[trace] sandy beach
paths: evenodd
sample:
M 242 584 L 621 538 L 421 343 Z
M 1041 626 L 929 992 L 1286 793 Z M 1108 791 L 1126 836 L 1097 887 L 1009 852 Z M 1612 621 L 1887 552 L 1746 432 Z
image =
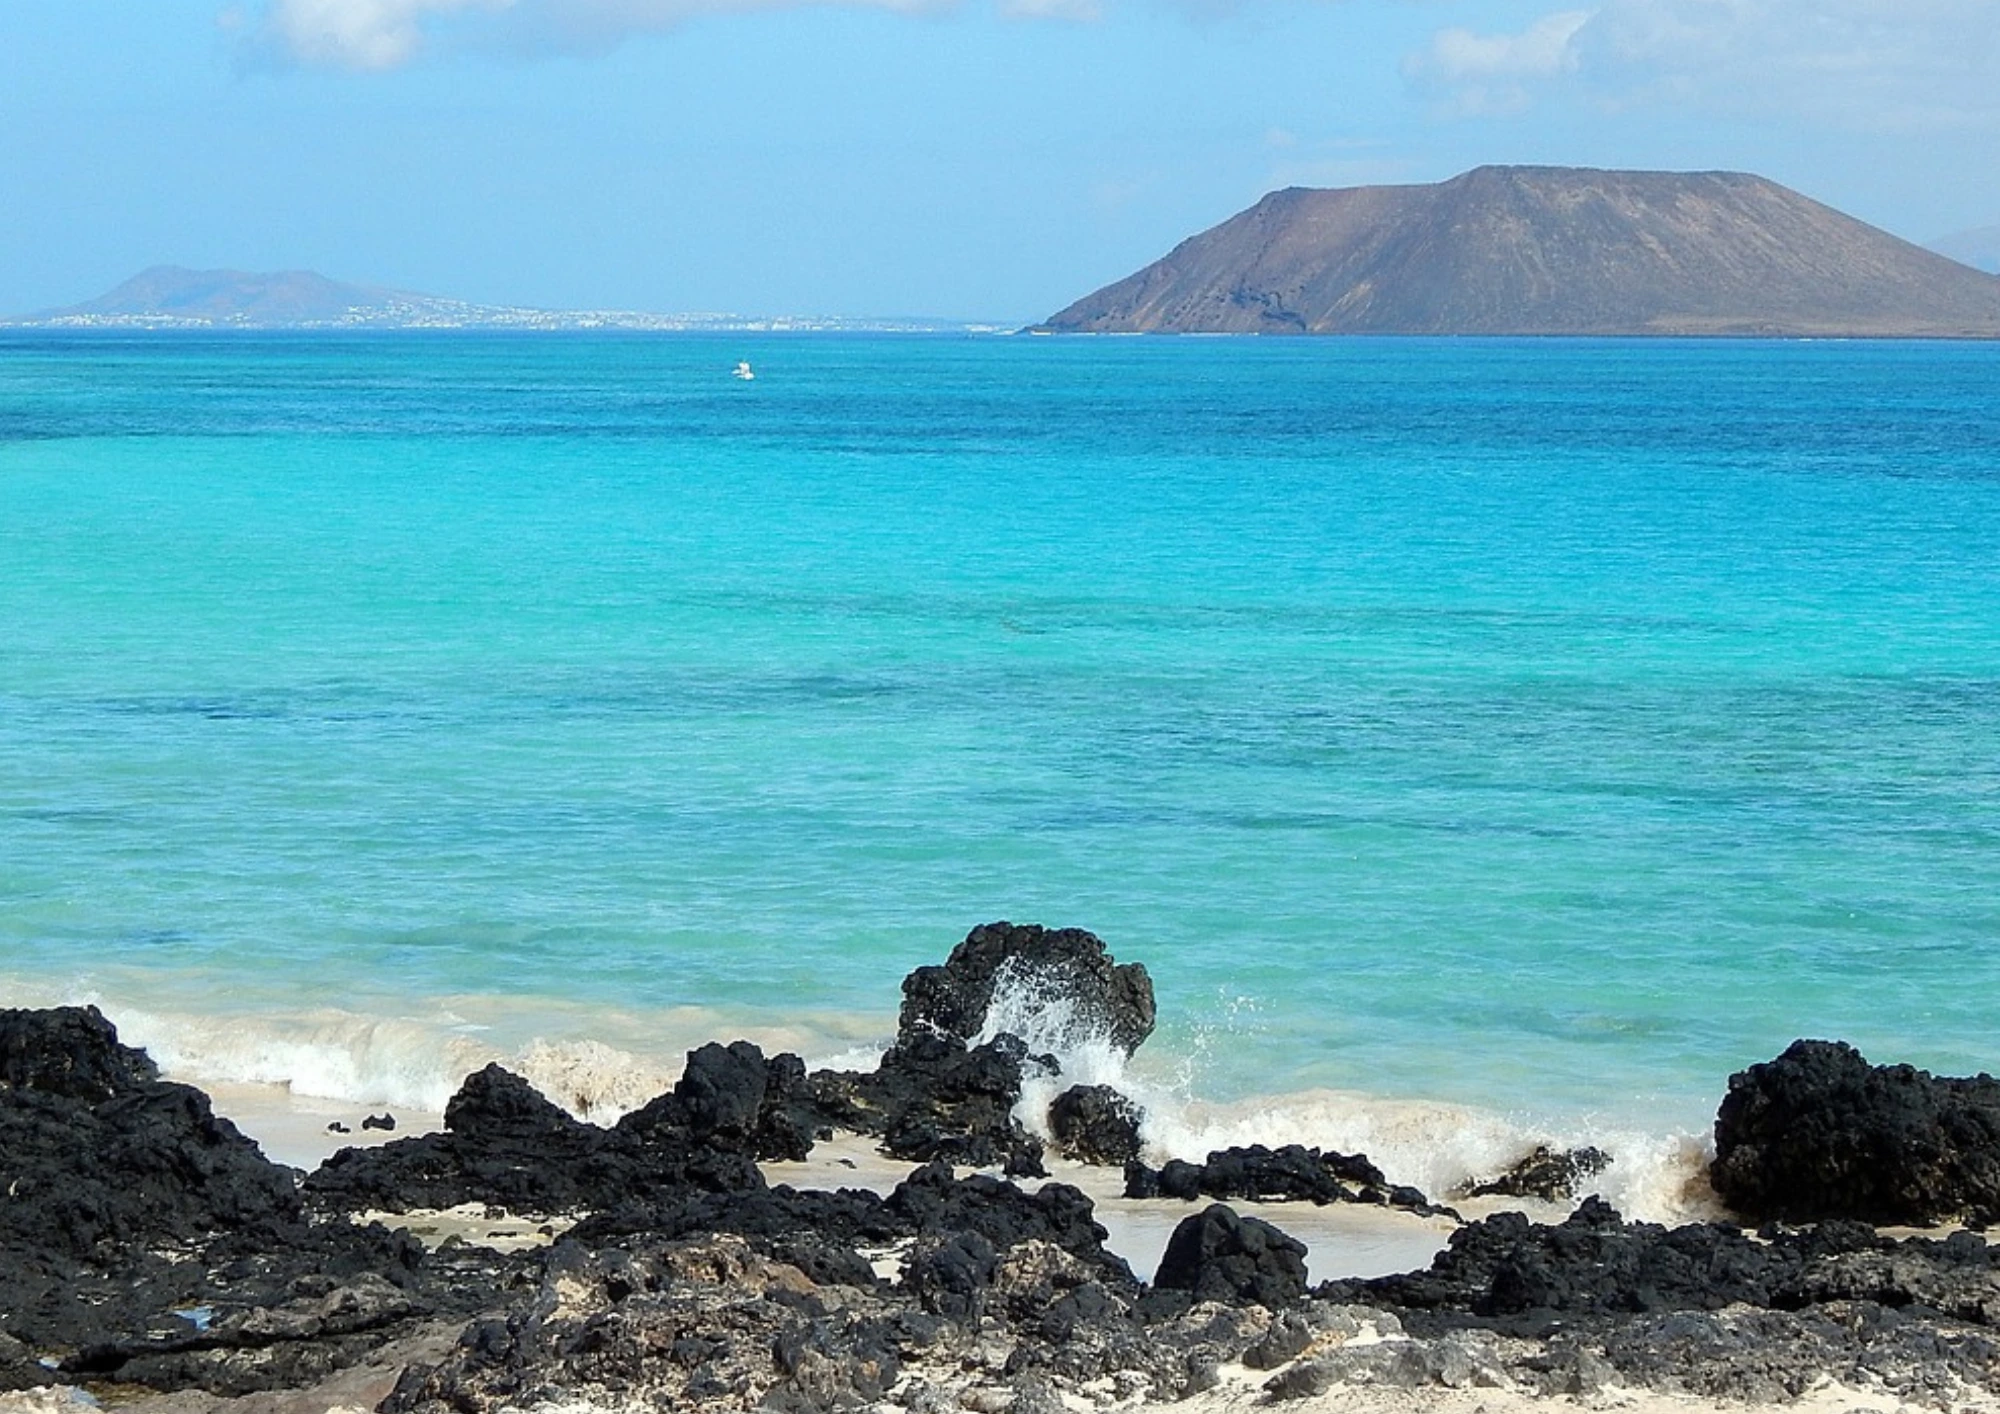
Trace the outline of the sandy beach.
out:
M 1346 1205 L 1238 1202 L 1238 1211 L 1270 1222 L 1306 1244 L 1311 1279 L 1376 1276 L 1421 1268 L 1445 1244 L 1456 1223 L 1388 1209 Z M 395 1130 L 363 1129 L 368 1108 L 293 1094 L 287 1087 L 237 1084 L 212 1087 L 216 1111 L 231 1120 L 275 1162 L 310 1171 L 342 1147 L 367 1147 L 443 1129 L 442 1113 L 395 1107 L 393 1111 Z M 1120 1171 L 1050 1157 L 1048 1181 L 1071 1184 L 1089 1195 L 1109 1236 L 1108 1244 L 1143 1279 L 1150 1278 L 1182 1213 L 1155 1202 L 1126 1199 Z M 817 1143 L 806 1162 L 766 1162 L 760 1166 L 771 1183 L 818 1190 L 858 1187 L 885 1194 L 910 1174 L 913 1164 L 884 1156 L 876 1142 L 855 1134 Z M 1485 1199 L 1460 1201 L 1458 1211 L 1475 1218 L 1508 1208 L 1525 1211 L 1538 1221 L 1559 1221 L 1567 1209 L 1530 1200 Z M 477 1240 L 481 1220 L 462 1224 L 427 1214 L 418 1221 Z M 334 1122 L 347 1126 L 346 1134 L 329 1130 Z M 1032 1190 L 1043 1181 L 1028 1180 L 1022 1185 Z
M 1272 1373 L 1232 1361 L 1219 1367 L 1217 1385 L 1175 1403 L 1188 1414 L 1238 1414 L 1282 1406 L 1299 1414 L 1548 1414 L 1548 1410 L 1598 1414 L 1756 1414 L 1781 1410 L 1788 1414 L 1989 1414 L 2000 1409 L 2000 1392 L 1967 1388 L 1916 1401 L 1827 1379 L 1793 1401 L 1758 1403 L 1634 1388 L 1612 1381 L 1588 1392 L 1552 1395 L 1475 1377 L 1465 1388 L 1435 1385 L 1414 1389 L 1362 1382 L 1283 1400 L 1271 1393 Z M 1446 1218 L 1346 1205 L 1239 1202 L 1236 1210 L 1271 1223 L 1305 1244 L 1310 1278 L 1368 1277 L 1423 1268 L 1460 1225 Z M 399 1109 L 395 1131 L 361 1129 L 362 1110 L 268 1086 L 226 1086 L 216 1090 L 217 1106 L 278 1161 L 310 1170 L 343 1146 L 369 1147 L 443 1127 L 440 1113 Z M 315 1391 L 221 1399 L 190 1393 L 142 1398 L 127 1406 L 136 1414 L 362 1414 L 392 1389 L 404 1358 L 436 1358 L 446 1335 L 434 1333 L 361 1369 L 349 1371 Z M 1142 1279 L 1151 1279 L 1182 1212 L 1124 1196 L 1117 1171 L 1055 1158 L 1047 1181 L 1072 1184 L 1090 1195 L 1112 1251 L 1125 1258 Z M 769 1182 L 804 1190 L 864 1189 L 886 1194 L 912 1170 L 865 1136 L 842 1135 L 815 1145 L 807 1160 L 760 1164 Z M 547 1244 L 569 1227 L 568 1222 L 519 1217 L 477 1203 L 452 1209 L 362 1215 L 409 1231 L 431 1248 L 452 1239 L 505 1251 Z M 75 1414 L 87 1398 L 76 1390 L 0 1394 L 0 1414 Z M 1529 1200 L 1488 1198 L 1458 1202 L 1467 1219 L 1520 1210 L 1538 1222 L 1559 1223 L 1571 1206 Z M 1085 1398 L 1069 1393 L 1062 1407 L 1079 1414 L 1145 1407 L 1145 1399 Z M 625 1414 L 619 1406 L 573 1402 L 541 1408 L 540 1414 Z M 960 1407 L 978 1414 L 1002 1414 L 1005 1408 L 968 1391 Z M 1393 1344 L 1404 1337 L 1363 1331 L 1348 1345 Z M 893 1277 L 900 1261 L 892 1256 L 877 1271 Z M 1888 1229 L 1885 1236 L 1914 1237 L 1916 1229 Z M 344 1135 L 327 1128 L 336 1121 L 350 1128 Z
M 977 926 L 944 964 L 910 974 L 895 1041 L 869 1070 L 817 1069 L 742 1041 L 697 1046 L 672 1085 L 608 1124 L 584 1121 L 498 1062 L 465 1076 L 444 1112 L 335 1103 L 260 1084 L 202 1090 L 173 1080 L 89 1008 L 0 1011 L 0 1154 L 10 1175 L 0 1214 L 0 1384 L 12 1409 L 61 1408 L 44 1375 L 149 1414 L 460 1414 L 904 1410 L 912 1414 L 1072 1414 L 1179 1403 L 1199 1414 L 1289 1405 L 1311 1414 L 1503 1414 L 1532 1406 L 1646 1411 L 1783 1404 L 1810 1410 L 1990 1410 L 2000 1392 L 2000 1268 L 1982 1234 L 2000 1211 L 1982 1134 L 2000 1119 L 2000 1082 L 1873 1065 L 1850 1045 L 1803 1041 L 1731 1077 L 1715 1121 L 1709 1199 L 1745 1220 L 1666 1224 L 1628 1219 L 1591 1186 L 1613 1161 L 1595 1148 L 1519 1153 L 1472 1197 L 1402 1183 L 1367 1155 L 1255 1137 L 1191 1158 L 1158 1155 L 1134 1100 L 1104 1083 L 1063 1083 L 1062 1061 L 989 1024 L 1005 985 L 1059 999 L 1101 1045 L 1130 1054 L 1156 1023 L 1149 976 L 1083 930 Z

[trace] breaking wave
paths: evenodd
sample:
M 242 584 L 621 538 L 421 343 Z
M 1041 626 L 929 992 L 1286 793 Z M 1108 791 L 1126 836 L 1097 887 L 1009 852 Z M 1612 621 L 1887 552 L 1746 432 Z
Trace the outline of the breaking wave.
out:
M 1612 1156 L 1611 1166 L 1585 1183 L 1579 1197 L 1595 1192 L 1634 1219 L 1680 1223 L 1719 1215 L 1705 1177 L 1710 1148 L 1701 1136 L 1683 1132 L 1650 1132 L 1631 1126 L 1588 1127 L 1440 1101 L 1400 1099 L 1323 1088 L 1221 1102 L 1199 1099 L 1200 1067 L 1191 1056 L 1161 1058 L 1144 1050 L 1129 1058 L 1110 1039 L 1101 1023 L 1051 979 L 1003 966 L 978 1042 L 1009 1031 L 1024 1040 L 1030 1053 L 1054 1056 L 1059 1072 L 1030 1072 L 1015 1115 L 1029 1131 L 1047 1139 L 1050 1102 L 1073 1085 L 1110 1085 L 1142 1108 L 1141 1139 L 1150 1163 L 1175 1158 L 1199 1162 L 1212 1151 L 1234 1146 L 1295 1144 L 1367 1155 L 1395 1182 L 1414 1185 L 1439 1202 L 1472 1182 L 1496 1175 L 1544 1144 L 1558 1149 L 1594 1145 Z
M 9 982 L 6 996 L 15 1005 L 97 1004 L 115 1022 L 124 1041 L 146 1048 L 169 1076 L 199 1085 L 245 1084 L 278 1087 L 296 1096 L 439 1113 L 467 1074 L 497 1060 L 581 1118 L 607 1124 L 674 1085 L 689 1050 L 710 1040 L 751 1039 L 769 1051 L 794 1050 L 813 1068 L 872 1069 L 886 1044 L 883 1017 L 831 1016 L 752 1026 L 708 1008 L 615 1017 L 536 999 L 458 998 L 439 1002 L 426 1014 L 377 1018 L 335 1008 L 289 1013 L 212 1014 L 139 1002 L 98 990 Z M 1539 1146 L 1595 1145 L 1612 1155 L 1613 1164 L 1586 1185 L 1631 1217 L 1671 1223 L 1715 1215 L 1705 1176 L 1708 1147 L 1699 1135 L 1497 1112 L 1448 1102 L 1315 1089 L 1221 1101 L 1202 1096 L 1200 1053 L 1174 1054 L 1155 1041 L 1130 1058 L 1110 1042 L 1102 1021 L 1046 979 L 1003 968 L 978 1041 L 1011 1031 L 1034 1053 L 1055 1056 L 1060 1073 L 1030 1073 L 1016 1114 L 1030 1131 L 1047 1137 L 1048 1104 L 1078 1083 L 1108 1085 L 1131 1097 L 1145 1111 L 1140 1134 L 1150 1162 L 1203 1159 L 1210 1151 L 1235 1145 L 1295 1143 L 1369 1156 L 1397 1183 L 1413 1184 L 1441 1202 L 1470 1180 L 1492 1176 Z

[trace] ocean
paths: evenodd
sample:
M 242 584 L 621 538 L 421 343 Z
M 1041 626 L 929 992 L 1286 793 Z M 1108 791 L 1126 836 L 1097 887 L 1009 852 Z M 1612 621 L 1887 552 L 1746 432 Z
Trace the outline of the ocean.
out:
M 613 1115 L 671 1081 L 688 1046 L 743 1034 L 821 1063 L 865 1064 L 892 1035 L 901 977 L 991 919 L 1089 928 L 1155 979 L 1161 1027 L 1128 1064 L 1031 1006 L 1015 1018 L 1084 1074 L 1140 1093 L 1160 1153 L 1254 1138 L 1368 1148 L 1396 1179 L 1441 1188 L 1544 1137 L 1611 1148 L 1610 1193 L 1642 1216 L 1679 1212 L 1727 1076 L 1807 1035 L 1960 1075 L 2000 1059 L 2000 346 L 1877 342 L 9 332 L 0 332 L 0 1005 L 93 1000 L 178 1077 L 437 1109 L 465 1070 L 498 1056 L 584 1114 Z

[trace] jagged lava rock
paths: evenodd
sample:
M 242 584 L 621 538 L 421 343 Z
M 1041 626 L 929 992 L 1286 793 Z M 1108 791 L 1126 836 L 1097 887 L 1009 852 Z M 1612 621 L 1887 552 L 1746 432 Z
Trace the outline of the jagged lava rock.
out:
M 803 1065 L 789 1054 L 767 1061 L 751 1042 L 710 1045 L 692 1053 L 679 1087 L 606 1129 L 575 1119 L 497 1062 L 468 1077 L 445 1108 L 445 1131 L 391 1142 L 372 1149 L 343 1148 L 306 1179 L 306 1192 L 320 1206 L 337 1211 L 447 1207 L 477 1201 L 535 1215 L 598 1212 L 654 1194 L 762 1189 L 758 1158 L 803 1158 L 810 1147 L 809 1123 L 795 1112 L 804 1090 Z
M 1219 1202 L 1183 1220 L 1171 1235 L 1155 1276 L 1156 1288 L 1189 1292 L 1195 1301 L 1216 1301 L 1228 1304 L 1258 1304 L 1275 1310 L 1301 1301 L 1306 1289 L 1305 1246 L 1269 1223 L 1241 1215 Z
M 1000 1250 L 1033 1240 L 1057 1247 L 1090 1264 L 1102 1279 L 1126 1288 L 1137 1286 L 1127 1264 L 1105 1246 L 1109 1232 L 1095 1220 L 1092 1202 L 1081 1190 L 1063 1183 L 1046 1183 L 1032 1193 L 987 1175 L 954 1176 L 949 1164 L 934 1162 L 915 1171 L 889 1195 L 888 1207 L 918 1232 L 976 1231 Z
M 115 1028 L 95 1006 L 34 1010 L 0 1009 L 0 1089 L 31 1090 L 95 1104 L 159 1080 L 158 1068 L 144 1051 L 120 1043 Z
M 1047 1074 L 1057 1069 L 1052 1057 L 1029 1055 L 1022 1040 L 1008 1032 L 971 1048 L 958 1038 L 919 1030 L 893 1044 L 876 1070 L 868 1073 L 821 1071 L 807 1077 L 811 1114 L 822 1125 L 877 1136 L 888 1154 L 922 1164 L 939 1159 L 974 1167 L 1003 1167 L 1014 1176 L 1042 1176 L 1042 1146 L 1013 1115 L 1028 1068 Z
M 1136 1160 L 1141 1152 L 1140 1129 L 1143 1113 L 1129 1098 L 1107 1085 L 1074 1086 L 1057 1097 L 1050 1106 L 1049 1119 L 1051 1131 L 1059 1149 L 1068 1157 L 1088 1163 L 1116 1167 Z
M 939 1034 L 970 1042 L 985 1028 L 997 986 L 1024 988 L 1043 1006 L 1068 1008 L 1080 1033 L 1105 1038 L 1128 1056 L 1152 1033 L 1156 1017 L 1152 983 L 1141 963 L 1118 965 L 1097 936 L 1083 929 L 1017 925 L 1002 921 L 973 928 L 942 965 L 917 968 L 904 981 L 898 1033 L 899 1042 L 920 1033 Z
M 1708 1224 L 1671 1229 L 1649 1224 L 1628 1224 L 1603 1200 L 1590 1197 L 1561 1225 L 1536 1225 L 1519 1213 L 1502 1213 L 1458 1229 L 1427 1271 L 1356 1282 L 1335 1282 L 1321 1289 L 1331 1299 L 1380 1303 L 1413 1310 L 1442 1310 L 1491 1318 L 1529 1316 L 1528 1329 L 1555 1313 L 1602 1313 L 1678 1309 L 1717 1309 L 1736 1302 L 1765 1307 L 1800 1268 L 1798 1253 L 1769 1251 L 1736 1229 Z M 1850 1240 L 1872 1242 L 1874 1233 L 1864 1229 Z
M 314 1382 L 433 1318 L 462 1315 L 495 1298 L 515 1261 L 489 1252 L 479 1264 L 431 1257 L 414 1240 L 373 1225 L 308 1221 L 292 1170 L 271 1163 L 192 1087 L 159 1080 L 149 1057 L 118 1042 L 115 1029 L 94 1010 L 64 1008 L 41 1012 L 0 1011 L 0 1213 L 0 1389 L 47 1384 L 52 1375 L 40 1358 L 58 1359 L 63 1377 L 232 1394 Z M 178 1313 L 205 1312 L 201 1326 Z
M 1106 1247 L 1107 1230 L 1096 1222 L 1089 1197 L 1070 1185 L 1049 1182 L 1033 1192 L 982 1173 L 956 1177 L 949 1163 L 938 1161 L 919 1167 L 885 1197 L 867 1190 L 799 1191 L 786 1186 L 728 1192 L 684 1192 L 631 1201 L 580 1222 L 568 1235 L 592 1247 L 646 1238 L 679 1239 L 716 1231 L 741 1235 L 760 1252 L 827 1280 L 853 1281 L 854 1247 L 885 1245 L 904 1238 L 976 1233 L 1000 1252 L 1030 1241 L 1063 1251 L 1090 1269 L 1096 1279 L 1125 1291 L 1138 1287 L 1126 1263 Z
M 1570 1150 L 1556 1150 L 1544 1144 L 1491 1179 L 1469 1183 L 1461 1192 L 1464 1197 L 1526 1197 L 1554 1203 L 1575 1197 L 1581 1181 L 1604 1171 L 1612 1161 L 1608 1153 L 1591 1146 Z
M 768 1059 L 754 1043 L 740 1040 L 725 1046 L 711 1042 L 689 1053 L 684 1072 L 673 1092 L 622 1118 L 616 1127 L 620 1133 L 678 1143 L 683 1131 L 714 1149 L 741 1151 L 758 1160 L 802 1161 L 807 1158 L 820 1125 L 814 1112 L 804 1064 L 797 1056 L 786 1052 Z
M 1126 1164 L 1124 1193 L 1127 1198 L 1168 1197 L 1192 1202 L 1201 1197 L 1266 1201 L 1304 1201 L 1320 1204 L 1343 1202 L 1391 1206 L 1421 1215 L 1457 1216 L 1449 1209 L 1431 1204 L 1422 1192 L 1414 1187 L 1390 1184 L 1383 1173 L 1364 1155 L 1344 1155 L 1295 1144 L 1273 1149 L 1261 1145 L 1237 1146 L 1211 1152 L 1203 1164 L 1171 1159 L 1157 1171 L 1135 1161 Z
M 293 1171 L 273 1164 L 227 1120 L 214 1115 L 208 1098 L 193 1087 L 162 1081 L 149 1057 L 118 1042 L 115 1028 L 92 1007 L 43 1011 L 0 1010 L 0 1189 L 0 1248 L 27 1258 L 64 1264 L 113 1262 L 126 1246 L 194 1241 L 219 1232 L 257 1232 L 298 1221 L 301 1209 Z
M 1035 1039 L 1058 1047 L 1100 1041 L 1128 1055 L 1151 1033 L 1156 1017 L 1151 980 L 1141 964 L 1116 964 L 1100 939 L 1087 931 L 998 922 L 973 928 L 942 965 L 918 967 L 905 978 L 896 1039 L 873 1073 L 817 1071 L 806 1081 L 811 1122 L 879 1137 L 887 1153 L 921 1163 L 940 1159 L 975 1167 L 1002 1167 L 1013 1176 L 1043 1176 L 1042 1145 L 1013 1116 L 1026 1076 L 1060 1074 L 1057 1056 L 1030 1052 L 1028 1043 L 992 1012 L 996 999 L 1035 1021 Z
M 506 1315 L 469 1324 L 452 1354 L 435 1366 L 411 1366 L 381 1408 L 387 1414 L 465 1414 L 566 1403 L 633 1410 L 715 1408 L 811 1411 L 874 1405 L 898 1378 L 898 1348 L 932 1334 L 857 1290 L 820 1287 L 795 1268 L 758 1255 L 739 1236 L 718 1235 L 594 1252 L 567 1240 L 550 1252 L 538 1291 Z
M 1730 1208 L 1754 1219 L 1852 1218 L 1874 1223 L 1923 1223 L 1963 1217 L 1984 1225 L 2000 1218 L 2000 1082 L 1985 1074 L 1967 1079 L 1941 1078 L 1907 1065 L 1872 1066 L 1854 1047 L 1838 1042 L 1799 1040 L 1775 1059 L 1734 1074 L 1717 1113 L 1711 1183 Z

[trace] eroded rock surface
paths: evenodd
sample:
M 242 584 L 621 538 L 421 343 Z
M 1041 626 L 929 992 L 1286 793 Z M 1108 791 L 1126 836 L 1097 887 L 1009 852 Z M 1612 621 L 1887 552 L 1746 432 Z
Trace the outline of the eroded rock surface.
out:
M 727 1046 L 711 1043 L 691 1053 L 678 1086 L 606 1129 L 574 1118 L 541 1095 L 530 1083 L 495 1063 L 469 1077 L 446 1106 L 444 1131 L 337 1153 L 305 1180 L 307 1196 L 329 1211 L 437 1209 L 474 1201 L 541 1216 L 599 1211 L 655 1194 L 751 1190 L 765 1186 L 757 1159 L 803 1159 L 811 1148 L 813 1125 L 802 1062 L 788 1053 L 768 1060 L 757 1046 L 742 1040 Z
M 1140 1129 L 1143 1116 L 1139 1107 L 1121 1092 L 1104 1085 L 1074 1086 L 1057 1097 L 1050 1105 L 1050 1130 L 1060 1151 L 1066 1156 L 1087 1163 L 1108 1166 L 1122 1166 L 1138 1159 L 1141 1151 Z
M 996 994 L 1012 993 L 1023 1005 L 1061 1012 L 1078 1035 L 1101 1036 L 1128 1055 L 1150 1035 L 1157 1020 L 1151 979 L 1141 963 L 1117 964 L 1099 937 L 1084 930 L 998 922 L 973 928 L 942 965 L 917 968 L 904 981 L 898 1040 L 925 1033 L 971 1042 L 985 1030 Z
M 1612 1162 L 1611 1156 L 1591 1145 L 1569 1150 L 1557 1150 L 1545 1145 L 1538 1147 L 1501 1173 L 1490 1178 L 1467 1183 L 1459 1195 L 1466 1197 L 1505 1197 L 1530 1198 L 1552 1203 L 1575 1198 L 1583 1181 L 1604 1171 Z
M 1157 1171 L 1135 1161 L 1126 1166 L 1125 1196 L 1133 1198 L 1169 1198 L 1192 1202 L 1202 1197 L 1273 1202 L 1358 1203 L 1395 1207 L 1423 1215 L 1453 1215 L 1449 1209 L 1434 1205 L 1415 1187 L 1395 1185 L 1364 1155 L 1345 1155 L 1294 1144 L 1273 1149 L 1262 1145 L 1239 1146 L 1211 1152 L 1203 1164 L 1171 1159 Z
M 1709 1174 L 1717 1194 L 1736 1211 L 1754 1220 L 1848 1218 L 1883 1224 L 1969 1219 L 1981 1225 L 2000 1220 L 2000 1082 L 1985 1074 L 1969 1078 L 1940 1078 L 1908 1065 L 1871 1066 L 1858 1050 L 1841 1042 L 1799 1040 L 1777 1058 L 1732 1075 L 1715 1123 L 1716 1155 Z
M 1299 1303 L 1306 1290 L 1305 1246 L 1267 1222 L 1239 1215 L 1226 1205 L 1216 1204 L 1178 1224 L 1167 1245 L 1154 1278 L 1157 1287 L 1188 1292 L 1197 1301 L 1215 1301 L 1233 1305 L 1254 1304 L 1277 1310 Z
M 816 1072 L 807 1082 L 817 1123 L 879 1137 L 886 1153 L 918 1163 L 939 1159 L 976 1167 L 1002 1167 L 1016 1177 L 1043 1175 L 1042 1143 L 1025 1130 L 1014 1114 L 1026 1076 L 1055 1077 L 1061 1062 L 1054 1053 L 1033 1051 L 1020 1031 L 1031 1030 L 1046 1044 L 1065 1046 L 1101 1043 L 1130 1054 L 1150 1035 L 1156 1020 L 1151 980 L 1142 964 L 1117 964 L 1099 938 L 1085 930 L 999 922 L 974 928 L 941 965 L 918 968 L 904 981 L 897 1037 L 874 1072 Z
M 1303 1246 L 1278 1229 L 1214 1203 L 1183 1217 L 1150 1288 L 1133 1278 L 1079 1189 L 954 1172 L 952 1157 L 1016 1158 L 1010 1108 L 1029 1068 L 1055 1064 L 1009 1033 L 978 1041 L 916 1023 L 875 1075 L 827 1082 L 745 1043 L 700 1047 L 676 1088 L 609 1129 L 576 1121 L 499 1066 L 470 1077 L 449 1108 L 446 1131 L 337 1156 L 300 1187 L 187 1087 L 168 1084 L 93 1011 L 0 1012 L 0 1389 L 67 1381 L 223 1394 L 382 1385 L 386 1351 L 414 1351 L 385 1407 L 395 1414 L 477 1414 L 588 1402 L 631 1409 L 814 1411 L 891 1405 L 925 1413 L 1052 1414 L 1083 1402 L 1176 1401 L 1253 1370 L 1273 1403 L 1347 1387 L 1517 1389 L 1588 1398 L 1624 1384 L 1719 1399 L 1789 1400 L 1830 1377 L 1935 1407 L 2000 1393 L 2000 1261 L 1978 1233 L 1896 1240 L 1859 1221 L 1743 1229 L 1630 1223 L 1596 1199 L 1553 1226 L 1508 1213 L 1462 1227 L 1427 1271 L 1306 1288 Z M 1253 1145 L 1157 1170 L 1128 1166 L 1129 1190 L 1176 1203 L 1223 1196 L 1385 1203 L 1438 1212 L 1359 1156 Z M 888 1193 L 800 1191 L 766 1184 L 754 1160 L 801 1155 L 837 1105 L 867 1111 L 866 1132 L 936 1154 Z M 584 1216 L 555 1247 L 508 1254 L 454 1241 L 428 1252 L 408 1234 L 352 1221 L 353 1208 L 450 1206 L 467 1200 Z M 1936 1082 L 1890 1114 L 1928 1116 L 1957 1149 L 1924 1149 L 1911 1173 L 1954 1194 L 1979 1175 L 1976 1082 Z M 1824 1074 L 1848 1077 L 1864 1098 L 1907 1090 L 1907 1077 L 1808 1054 L 1804 1074 L 1753 1088 L 1804 1107 Z M 1932 1135 L 1914 1120 L 1867 1133 Z M 961 996 L 934 978 L 918 996 Z
M 150 1059 L 119 1042 L 114 1027 L 93 1009 L 62 1008 L 43 1012 L 0 1011 L 0 1263 L 0 1388 L 31 1389 L 59 1375 L 167 1389 L 193 1387 L 227 1394 L 308 1384 L 433 1318 L 460 1317 L 498 1299 L 511 1275 L 505 1258 L 468 1265 L 428 1254 L 409 1238 L 374 1225 L 311 1221 L 301 1201 L 294 1170 L 273 1165 L 193 1087 L 161 1081 Z

